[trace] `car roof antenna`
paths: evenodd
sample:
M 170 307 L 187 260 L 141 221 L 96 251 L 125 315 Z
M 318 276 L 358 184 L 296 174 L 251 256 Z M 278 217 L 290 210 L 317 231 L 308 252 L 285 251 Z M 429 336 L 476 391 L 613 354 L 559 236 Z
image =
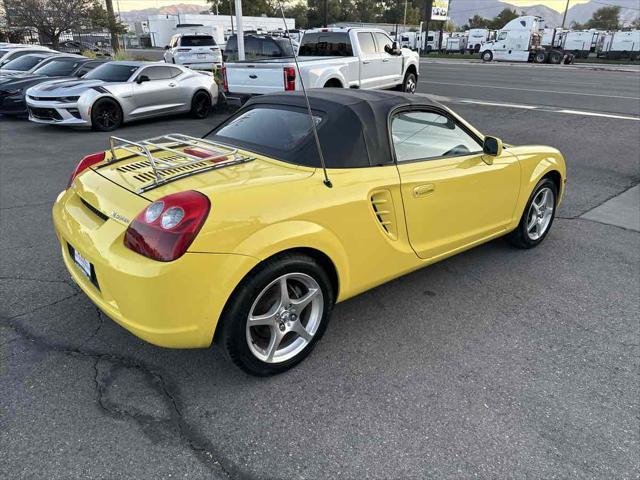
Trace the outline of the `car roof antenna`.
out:
M 324 158 L 314 118 L 307 93 L 303 81 L 298 61 L 298 55 L 295 48 L 286 23 L 283 6 L 283 0 L 278 0 L 279 7 L 284 24 L 285 31 L 289 41 L 293 53 L 297 74 L 306 103 L 311 127 L 314 137 L 323 172 L 324 178 L 323 183 L 330 188 L 333 186 L 328 176 Z

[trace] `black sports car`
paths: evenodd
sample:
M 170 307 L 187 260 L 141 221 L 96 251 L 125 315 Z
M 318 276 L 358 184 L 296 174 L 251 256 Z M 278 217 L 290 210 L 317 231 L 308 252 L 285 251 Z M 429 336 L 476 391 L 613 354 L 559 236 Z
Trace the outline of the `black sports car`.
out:
M 27 114 L 27 107 L 25 101 L 25 93 L 28 88 L 47 81 L 67 78 L 80 77 L 106 61 L 93 59 L 75 55 L 59 55 L 47 60 L 35 70 L 29 73 L 0 78 L 0 114 L 18 115 Z

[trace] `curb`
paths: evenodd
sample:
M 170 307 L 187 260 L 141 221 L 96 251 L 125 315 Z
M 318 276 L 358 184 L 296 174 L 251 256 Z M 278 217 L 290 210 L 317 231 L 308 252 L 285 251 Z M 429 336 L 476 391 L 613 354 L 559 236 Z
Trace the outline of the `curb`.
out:
M 471 65 L 500 66 L 511 66 L 523 68 L 557 68 L 582 70 L 609 71 L 615 71 L 631 73 L 640 73 L 640 65 L 615 65 L 599 63 L 579 64 L 564 65 L 532 64 L 525 62 L 484 62 L 479 59 L 471 59 L 467 60 L 461 59 L 448 60 L 440 59 L 430 59 L 421 57 L 419 62 L 429 64 Z

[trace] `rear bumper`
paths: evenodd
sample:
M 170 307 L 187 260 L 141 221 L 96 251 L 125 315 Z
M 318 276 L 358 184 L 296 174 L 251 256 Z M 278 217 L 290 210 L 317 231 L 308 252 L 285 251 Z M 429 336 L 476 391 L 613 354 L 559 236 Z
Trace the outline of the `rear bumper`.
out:
M 225 100 L 227 104 L 236 106 L 240 107 L 250 99 L 255 96 L 258 96 L 258 94 L 247 94 L 241 93 L 225 92 Z
M 126 248 L 123 243 L 123 236 L 127 226 L 114 219 L 101 220 L 84 205 L 73 188 L 60 194 L 53 207 L 53 221 L 65 266 L 76 283 L 100 310 L 131 333 L 152 344 L 170 348 L 202 348 L 211 344 L 219 317 L 232 291 L 248 271 L 256 265 L 257 260 L 248 256 L 224 254 L 188 253 L 173 262 L 158 262 L 142 256 Z M 87 277 L 74 261 L 69 245 L 93 265 L 92 278 Z

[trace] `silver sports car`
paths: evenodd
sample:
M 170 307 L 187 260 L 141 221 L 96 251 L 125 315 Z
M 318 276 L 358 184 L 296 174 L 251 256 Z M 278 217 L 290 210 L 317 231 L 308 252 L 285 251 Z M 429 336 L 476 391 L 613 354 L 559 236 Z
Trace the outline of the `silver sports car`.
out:
M 190 111 L 195 118 L 206 118 L 217 101 L 218 89 L 212 74 L 205 72 L 194 71 L 182 66 L 159 63 L 124 61 L 112 61 L 99 66 L 80 79 L 51 81 L 29 88 L 25 94 L 31 122 L 80 126 L 88 126 L 101 131 L 112 131 L 127 121 Z

